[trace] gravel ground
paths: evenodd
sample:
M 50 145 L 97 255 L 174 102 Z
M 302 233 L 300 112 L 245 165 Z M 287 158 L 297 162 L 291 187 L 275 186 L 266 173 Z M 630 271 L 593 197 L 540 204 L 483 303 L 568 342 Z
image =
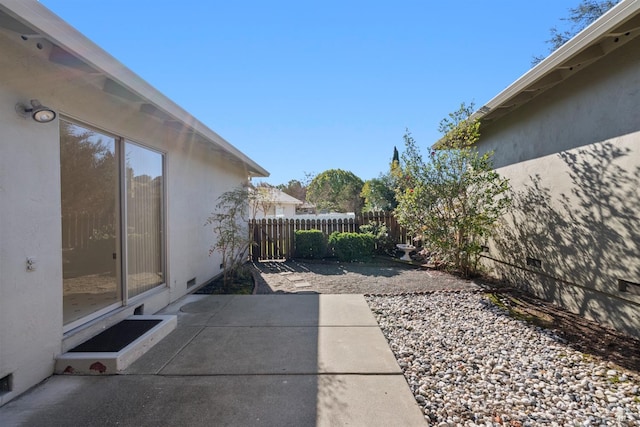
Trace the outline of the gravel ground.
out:
M 435 292 L 423 295 L 367 296 L 367 300 L 401 367 L 416 399 L 425 414 L 427 424 L 439 426 L 640 426 L 640 379 L 637 373 L 618 368 L 599 359 L 572 349 L 555 333 L 513 318 L 477 292 Z
M 259 273 L 256 277 L 256 294 L 313 292 L 318 293 L 383 294 L 419 293 L 440 290 L 475 290 L 480 288 L 470 280 L 464 280 L 443 272 L 423 269 L 386 259 L 379 259 L 371 263 L 342 263 L 335 261 L 307 261 L 261 262 L 253 264 Z
M 256 293 L 353 293 L 364 294 L 404 373 L 408 383 L 424 413 L 427 425 L 448 426 L 640 426 L 640 342 L 552 305 L 513 290 L 503 289 L 496 294 L 505 306 L 542 321 L 546 329 L 516 319 L 488 300 L 485 294 L 491 286 L 476 283 L 442 272 L 422 269 L 384 259 L 378 259 L 371 263 L 341 263 L 333 261 L 299 262 L 294 261 L 255 263 Z

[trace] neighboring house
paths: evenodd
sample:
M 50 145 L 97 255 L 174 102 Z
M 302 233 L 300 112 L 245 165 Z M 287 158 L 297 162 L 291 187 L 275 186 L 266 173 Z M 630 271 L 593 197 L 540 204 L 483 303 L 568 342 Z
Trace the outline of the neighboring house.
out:
M 295 216 L 296 212 L 296 207 L 302 205 L 303 202 L 291 196 L 276 188 L 270 187 L 255 187 L 251 190 L 257 193 L 251 207 L 251 218 L 259 219 L 272 218 L 291 218 Z
M 640 36 L 640 0 L 624 0 L 479 109 L 475 116 L 482 120 L 480 150 L 495 150 L 495 166 L 499 173 L 509 178 L 514 191 L 515 211 L 508 215 L 499 235 L 491 244 L 486 260 L 497 276 L 579 314 L 635 336 L 640 336 Z
M 214 236 L 203 228 L 219 194 L 246 183 L 250 177 L 268 177 L 268 172 L 37 2 L 30 0 L 0 0 L 0 227 L 0 406 L 53 373 L 55 357 L 133 313 L 152 314 L 220 274 L 220 254 L 208 255 Z M 52 110 L 41 112 L 35 98 Z M 43 124 L 31 118 L 35 112 Z

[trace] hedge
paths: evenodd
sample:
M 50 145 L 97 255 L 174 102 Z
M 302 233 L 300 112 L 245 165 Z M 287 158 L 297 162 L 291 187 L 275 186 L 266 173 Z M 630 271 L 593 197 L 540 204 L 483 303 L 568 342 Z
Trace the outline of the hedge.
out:
M 324 236 L 321 230 L 297 230 L 295 233 L 295 251 L 296 257 L 303 258 L 322 258 L 326 252 L 326 248 Z
M 363 234 L 355 233 L 349 233 L 333 232 L 329 238 L 329 245 L 331 249 L 340 261 L 351 261 L 358 260 L 363 261 L 369 258 L 373 255 L 375 244 L 375 239 L 373 235 L 368 233 Z

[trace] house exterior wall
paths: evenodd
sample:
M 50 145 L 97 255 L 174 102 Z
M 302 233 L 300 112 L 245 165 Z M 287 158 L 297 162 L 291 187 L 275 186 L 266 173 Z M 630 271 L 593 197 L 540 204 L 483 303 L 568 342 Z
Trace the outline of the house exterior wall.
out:
M 640 108 L 640 39 L 636 39 L 507 115 L 481 128 L 480 150 L 495 150 L 494 164 L 499 173 L 509 178 L 514 191 L 515 209 L 506 218 L 485 262 L 495 275 L 584 316 L 636 336 L 640 336 L 640 293 L 635 293 L 640 287 L 630 286 L 625 292 L 619 289 L 619 280 L 640 284 Z M 542 262 L 538 267 L 534 259 Z
M 204 226 L 207 217 L 214 207 L 216 199 L 222 192 L 247 181 L 247 171 L 238 164 L 223 158 L 206 143 L 164 127 L 163 122 L 139 111 L 137 105 L 102 91 L 105 78 L 47 61 L 49 45 L 46 40 L 24 41 L 15 33 L 0 29 L 0 163 L 0 378 L 12 376 L 11 392 L 0 391 L 0 406 L 52 374 L 56 356 L 103 329 L 132 314 L 135 307 L 144 304 L 144 313 L 153 313 L 220 273 L 220 257 L 216 254 L 209 256 L 208 251 L 215 238 Z M 60 115 L 148 146 L 165 154 L 166 214 L 166 286 L 151 291 L 129 305 L 63 334 L 63 300 L 59 120 L 44 125 L 17 115 L 14 107 L 17 102 L 27 102 L 35 97 Z M 36 257 L 35 271 L 26 271 L 26 257 Z M 196 285 L 187 290 L 187 281 L 196 278 Z M 38 49 L 35 42 L 45 45 Z

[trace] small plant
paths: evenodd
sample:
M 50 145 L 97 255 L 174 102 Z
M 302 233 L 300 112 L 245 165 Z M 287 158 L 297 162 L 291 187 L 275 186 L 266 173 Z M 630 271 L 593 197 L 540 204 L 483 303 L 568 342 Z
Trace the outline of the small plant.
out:
M 345 261 L 366 260 L 372 256 L 375 244 L 373 235 L 367 233 L 363 234 L 355 233 L 347 233 L 333 232 L 329 238 L 329 246 L 340 261 Z
M 324 236 L 321 230 L 317 230 L 297 230 L 295 233 L 295 251 L 297 257 L 310 259 L 315 258 L 320 258 L 324 256 L 326 252 L 326 246 Z
M 250 194 L 246 187 L 242 186 L 223 193 L 217 200 L 216 209 L 207 220 L 205 224 L 211 226 L 216 240 L 209 250 L 209 255 L 219 251 L 222 257 L 223 279 L 223 291 L 228 290 L 233 279 L 237 274 L 239 269 L 247 258 L 247 251 L 251 242 L 248 229 L 248 210 Z

